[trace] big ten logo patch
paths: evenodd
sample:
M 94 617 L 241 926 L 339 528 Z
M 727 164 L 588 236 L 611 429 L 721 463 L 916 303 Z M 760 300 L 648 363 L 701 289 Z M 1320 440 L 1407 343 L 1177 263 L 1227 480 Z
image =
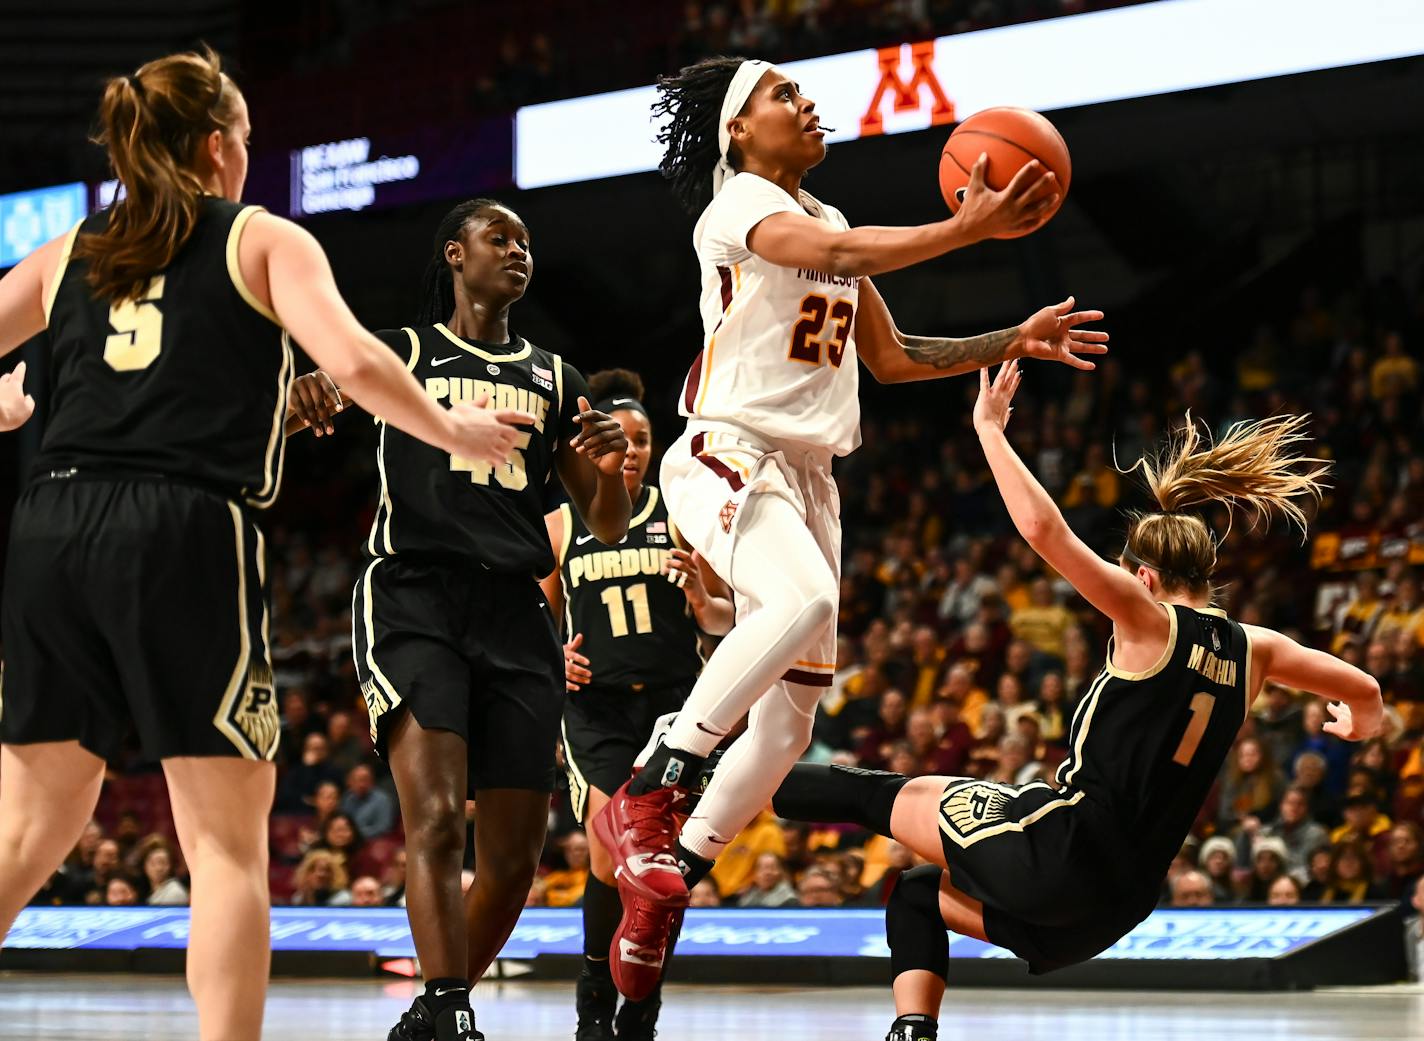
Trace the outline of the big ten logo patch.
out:
M 860 122 L 860 136 L 884 134 L 884 119 L 881 109 L 887 94 L 892 94 L 894 112 L 901 113 L 920 109 L 927 95 L 931 105 L 930 116 L 931 125 L 955 123 L 955 107 L 945 93 L 934 68 L 935 42 L 931 40 L 909 44 L 911 67 L 908 79 L 902 79 L 900 72 L 903 47 L 899 45 L 877 49 L 879 78 L 868 107 Z

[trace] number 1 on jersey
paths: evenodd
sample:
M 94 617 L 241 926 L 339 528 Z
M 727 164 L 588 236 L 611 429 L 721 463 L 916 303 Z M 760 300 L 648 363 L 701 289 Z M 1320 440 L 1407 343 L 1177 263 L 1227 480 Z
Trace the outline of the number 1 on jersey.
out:
M 1202 692 L 1194 695 L 1190 704 L 1191 718 L 1173 758 L 1174 763 L 1184 766 L 1189 766 L 1203 737 L 1216 701 L 1212 694 Z
M 639 635 L 652 632 L 652 625 L 646 583 L 639 583 L 626 588 L 614 586 L 607 587 L 600 596 L 601 601 L 608 607 L 611 632 L 615 638 L 629 635 L 629 629 L 626 610 L 623 603 L 623 594 L 633 606 L 635 630 Z

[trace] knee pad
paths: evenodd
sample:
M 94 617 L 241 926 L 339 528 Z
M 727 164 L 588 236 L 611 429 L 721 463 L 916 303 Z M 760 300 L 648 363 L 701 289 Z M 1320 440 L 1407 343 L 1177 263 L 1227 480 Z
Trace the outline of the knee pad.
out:
M 889 900 L 886 912 L 886 934 L 891 953 L 892 971 L 895 977 L 912 970 L 930 971 L 943 979 L 948 974 L 949 936 L 939 908 L 939 891 L 943 869 L 933 865 L 925 865 L 903 873 L 897 881 Z
M 843 766 L 802 763 L 794 766 L 773 797 L 773 810 L 779 816 L 790 820 L 823 823 L 854 823 L 883 835 L 891 836 L 891 818 L 895 800 L 908 779 L 903 775 Z

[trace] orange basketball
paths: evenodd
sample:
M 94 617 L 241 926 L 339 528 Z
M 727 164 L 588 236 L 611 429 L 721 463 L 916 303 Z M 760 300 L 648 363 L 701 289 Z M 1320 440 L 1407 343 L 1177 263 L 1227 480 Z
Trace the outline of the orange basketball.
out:
M 1004 190 L 1023 165 L 1035 159 L 1057 175 L 1060 207 L 1067 193 L 1071 179 L 1071 159 L 1064 139 L 1051 122 L 1039 113 L 1017 107 L 995 107 L 978 112 L 959 124 L 950 135 L 942 153 L 939 170 L 941 192 L 951 212 L 957 212 L 970 179 L 970 172 L 980 153 L 987 153 L 986 183 L 994 190 Z M 1005 234 L 999 238 L 1018 238 L 1040 227 L 1058 211 L 1056 206 L 1038 225 L 1025 231 Z

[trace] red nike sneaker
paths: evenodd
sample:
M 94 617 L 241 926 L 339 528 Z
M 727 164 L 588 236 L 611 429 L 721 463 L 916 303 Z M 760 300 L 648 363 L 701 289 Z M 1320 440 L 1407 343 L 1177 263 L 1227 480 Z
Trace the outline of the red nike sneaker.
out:
M 643 1001 L 652 994 L 661 979 L 665 957 L 673 925 L 680 911 L 666 909 L 624 889 L 624 912 L 609 949 L 609 964 L 613 980 L 619 992 L 629 1001 Z
M 614 861 L 614 874 L 621 891 L 625 891 L 625 907 L 628 894 L 635 894 L 663 909 L 674 910 L 688 906 L 689 893 L 674 852 L 676 829 L 674 814 L 686 798 L 686 791 L 665 786 L 643 795 L 631 795 L 626 782 L 611 798 L 607 806 L 593 821 L 593 829 L 597 838 L 609 851 Z

